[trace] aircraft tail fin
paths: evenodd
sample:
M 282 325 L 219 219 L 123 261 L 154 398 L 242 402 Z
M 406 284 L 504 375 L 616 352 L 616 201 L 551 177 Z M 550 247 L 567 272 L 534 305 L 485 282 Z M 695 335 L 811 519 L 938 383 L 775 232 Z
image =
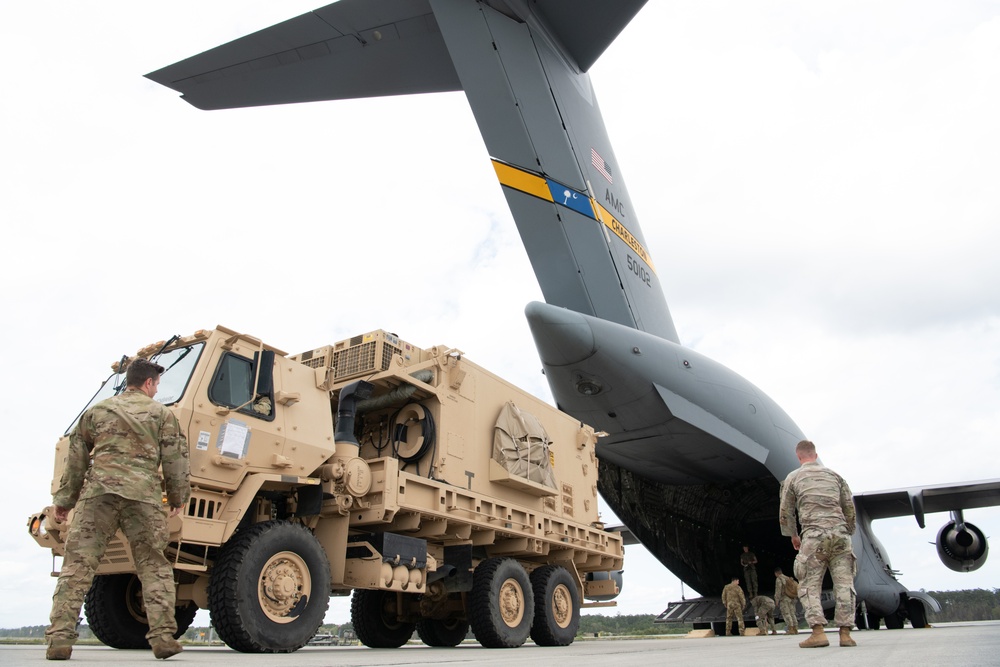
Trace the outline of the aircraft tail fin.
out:
M 679 342 L 656 272 L 631 203 L 586 71 L 642 7 L 646 0 L 377 0 L 343 0 L 146 75 L 151 79 L 181 92 L 186 100 L 198 108 L 209 109 L 457 90 L 465 91 L 543 293 L 547 302 Z

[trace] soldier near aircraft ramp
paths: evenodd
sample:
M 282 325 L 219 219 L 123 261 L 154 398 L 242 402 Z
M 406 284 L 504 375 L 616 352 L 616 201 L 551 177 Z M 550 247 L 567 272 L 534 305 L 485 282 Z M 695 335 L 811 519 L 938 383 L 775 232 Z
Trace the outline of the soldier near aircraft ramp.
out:
M 165 486 L 170 516 L 179 514 L 190 498 L 188 446 L 175 416 L 154 399 L 164 367 L 139 357 L 128 366 L 125 391 L 86 410 L 71 434 L 66 467 L 53 501 L 56 521 L 65 522 L 70 508 L 77 508 L 67 537 L 65 558 L 56 587 L 46 636 L 48 660 L 69 660 L 77 635 L 76 626 L 83 601 L 110 540 L 120 527 L 128 540 L 135 560 L 150 628 L 147 638 L 157 658 L 168 658 L 182 650 L 173 636 L 177 629 L 174 612 L 175 586 L 171 565 L 164 555 L 168 533 L 162 490 Z
M 756 623 L 760 636 L 767 635 L 768 626 L 771 630 L 771 634 L 777 634 L 775 626 L 774 614 L 775 604 L 774 600 L 766 596 L 760 595 L 751 599 L 751 604 L 754 609 L 756 618 Z
M 724 636 L 730 634 L 733 617 L 738 621 L 739 635 L 742 636 L 745 634 L 745 626 L 743 616 L 743 611 L 746 606 L 746 599 L 742 590 L 739 585 L 739 577 L 733 577 L 732 582 L 724 587 L 721 596 L 723 604 L 726 606 L 726 620 Z
M 747 590 L 747 597 L 752 599 L 758 595 L 758 582 L 756 569 L 757 559 L 754 553 L 750 551 L 748 545 L 743 545 L 743 552 L 740 557 L 740 563 L 743 569 Z
M 794 578 L 783 574 L 782 568 L 778 567 L 774 571 L 776 579 L 775 586 L 775 602 L 781 613 L 786 625 L 786 634 L 798 634 L 798 623 L 796 605 L 798 598 L 798 586 Z
M 856 560 L 852 549 L 851 536 L 854 532 L 856 519 L 852 494 L 848 485 L 842 477 L 819 463 L 814 443 L 804 440 L 796 445 L 796 454 L 801 466 L 786 477 L 782 486 L 779 519 L 782 534 L 790 537 L 794 548 L 799 551 L 794 564 L 795 573 L 799 580 L 799 595 L 805 609 L 805 615 L 813 634 L 799 645 L 804 648 L 829 646 L 823 630 L 826 621 L 820 602 L 824 574 L 828 568 L 832 577 L 836 604 L 835 621 L 840 630 L 840 646 L 857 646 L 849 634 L 854 621 L 855 595 L 853 584 L 856 571 Z M 796 515 L 802 530 L 798 531 Z

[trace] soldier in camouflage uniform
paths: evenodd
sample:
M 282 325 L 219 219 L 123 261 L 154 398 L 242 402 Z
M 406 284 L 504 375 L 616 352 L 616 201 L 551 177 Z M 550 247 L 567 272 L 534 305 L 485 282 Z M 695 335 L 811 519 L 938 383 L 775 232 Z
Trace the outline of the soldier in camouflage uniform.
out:
M 126 372 L 127 391 L 99 403 L 84 413 L 70 435 L 66 467 L 53 500 L 56 522 L 64 522 L 70 509 L 75 507 L 74 518 L 67 537 L 64 561 L 55 590 L 49 626 L 46 631 L 47 659 L 68 660 L 77 636 L 76 626 L 84 599 L 110 540 L 120 528 L 130 544 L 142 590 L 149 630 L 146 636 L 157 658 L 167 658 L 182 650 L 173 636 L 177 631 L 175 616 L 175 587 L 171 565 L 163 553 L 168 540 L 167 512 L 163 506 L 164 488 L 171 518 L 179 514 L 190 498 L 188 447 L 177 420 L 171 411 L 154 399 L 163 367 L 141 358 L 133 361 Z
M 782 535 L 790 537 L 794 548 L 799 551 L 794 564 L 794 572 L 799 581 L 799 598 L 803 603 L 806 619 L 812 629 L 812 635 L 799 645 L 804 648 L 829 646 L 823 630 L 826 621 L 820 602 L 822 583 L 826 569 L 830 570 L 836 602 L 835 621 L 840 630 L 840 646 L 857 646 L 849 634 L 854 622 L 856 596 L 853 584 L 856 571 L 856 560 L 852 548 L 851 536 L 854 532 L 856 519 L 852 494 L 848 485 L 839 475 L 818 462 L 814 444 L 808 440 L 797 443 L 796 454 L 802 466 L 788 474 L 782 485 L 779 518 Z M 796 516 L 802 529 L 800 534 L 796 521 Z
M 746 600 L 743 592 L 739 585 L 739 577 L 734 577 L 731 583 L 725 586 L 722 592 L 722 601 L 726 608 L 726 620 L 724 636 L 729 635 L 734 615 L 738 622 L 739 632 L 740 637 L 745 635 L 745 627 L 743 615 L 744 608 L 746 607 Z
M 780 610 L 786 625 L 786 630 L 787 634 L 798 634 L 796 602 L 798 598 L 792 598 L 785 594 L 785 584 L 789 577 L 783 574 L 783 570 L 779 567 L 775 569 L 776 582 L 775 585 L 775 601 L 776 605 Z
M 757 559 L 754 553 L 750 551 L 748 545 L 743 545 L 743 552 L 740 557 L 740 563 L 744 572 L 744 578 L 747 589 L 747 596 L 751 599 L 757 596 L 758 592 L 758 584 L 756 568 Z
M 774 617 L 775 602 L 770 597 L 760 595 L 751 599 L 751 604 L 755 611 L 756 623 L 760 636 L 766 635 L 769 626 L 771 630 L 771 634 L 775 635 L 777 634 Z

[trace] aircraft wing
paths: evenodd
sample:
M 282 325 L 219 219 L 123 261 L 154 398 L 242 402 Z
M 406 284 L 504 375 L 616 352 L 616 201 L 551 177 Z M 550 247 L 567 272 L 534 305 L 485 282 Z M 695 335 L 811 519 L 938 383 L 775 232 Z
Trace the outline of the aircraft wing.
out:
M 872 520 L 902 516 L 910 514 L 914 515 L 920 527 L 924 528 L 924 515 L 928 513 L 945 512 L 1000 505 L 1000 479 L 993 479 L 957 484 L 948 484 L 906 488 L 902 489 L 855 494 L 854 499 L 856 505 L 865 510 Z
M 146 75 L 149 79 L 182 93 L 184 100 L 203 110 L 461 90 L 461 84 L 428 0 L 342 0 L 238 39 Z M 536 0 L 534 6 L 582 72 L 588 70 L 647 0 Z

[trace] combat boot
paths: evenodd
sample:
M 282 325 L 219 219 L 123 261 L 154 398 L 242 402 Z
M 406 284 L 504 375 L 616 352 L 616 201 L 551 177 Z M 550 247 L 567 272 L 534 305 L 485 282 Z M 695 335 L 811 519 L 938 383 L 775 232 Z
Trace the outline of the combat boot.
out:
M 798 630 L 797 626 L 793 626 L 793 627 L 787 629 L 786 634 L 796 635 L 798 634 Z
M 158 659 L 166 659 L 181 652 L 183 648 L 180 643 L 171 637 L 166 639 L 154 640 L 151 645 L 154 656 Z
M 841 647 L 853 647 L 857 646 L 856 641 L 851 638 L 850 633 L 851 627 L 847 626 L 841 626 L 839 630 L 840 644 Z
M 46 660 L 66 660 L 70 659 L 72 652 L 72 646 L 65 645 L 61 646 L 53 646 L 51 645 L 47 647 L 46 654 Z
M 829 647 L 829 642 L 825 634 L 823 625 L 817 624 L 812 626 L 812 634 L 805 640 L 799 643 L 800 648 Z

